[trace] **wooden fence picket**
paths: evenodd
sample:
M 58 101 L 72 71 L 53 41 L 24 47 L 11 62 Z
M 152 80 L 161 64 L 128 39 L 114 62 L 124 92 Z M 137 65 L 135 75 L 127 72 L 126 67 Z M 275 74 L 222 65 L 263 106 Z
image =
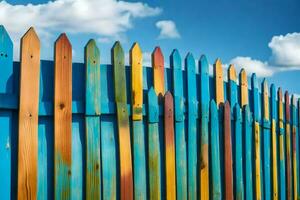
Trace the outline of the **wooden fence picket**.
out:
M 243 169 L 243 156 L 242 145 L 238 145 L 243 143 L 242 124 L 242 118 L 241 109 L 238 103 L 234 107 L 235 110 L 234 115 L 234 126 L 234 136 L 233 140 L 235 145 L 235 152 L 234 150 L 235 156 L 234 154 L 235 160 L 234 158 L 235 176 L 234 180 L 235 186 L 235 199 L 239 200 L 243 200 L 244 198 L 244 188 Z
M 224 180 L 225 180 L 224 184 L 225 190 L 225 198 L 226 200 L 230 200 L 234 199 L 233 182 L 233 173 L 232 164 L 233 166 L 232 157 L 232 147 L 231 128 L 231 118 L 230 105 L 228 101 L 226 101 L 224 105 L 224 116 L 223 120 L 224 126 L 224 153 L 224 166 L 225 176 Z
M 236 84 L 237 79 L 236 75 L 236 71 L 233 65 L 230 65 L 228 69 L 228 74 L 227 72 L 228 78 L 228 95 L 228 99 L 230 103 L 231 107 L 231 112 L 233 115 L 234 111 L 234 107 L 237 102 L 238 104 L 237 82 Z
M 200 195 L 201 199 L 209 199 L 210 190 L 209 189 L 209 133 L 209 108 L 210 100 L 209 77 L 209 67 L 207 59 L 205 55 L 201 55 L 199 62 L 200 80 L 200 115 L 200 124 L 201 128 L 200 135 L 200 139 L 201 143 L 199 149 L 200 147 L 200 154 L 198 159 L 200 170 Z
M 271 199 L 271 153 L 270 149 L 271 145 L 270 121 L 269 102 L 269 91 L 268 85 L 266 79 L 262 82 L 262 88 L 263 104 L 262 109 L 263 107 L 263 122 L 262 126 L 263 126 L 262 130 L 263 146 L 263 171 L 264 183 L 263 181 L 264 189 L 264 199 L 269 200 Z
M 21 39 L 21 55 L 20 78 L 20 86 L 19 109 L 19 122 L 18 131 L 19 135 L 18 158 L 18 199 L 37 199 L 37 191 L 38 149 L 38 119 L 39 97 L 40 53 L 40 41 L 32 26 Z
M 164 58 L 162 53 L 160 47 L 156 47 L 153 52 L 152 55 L 152 60 L 153 74 L 153 78 L 154 88 L 158 96 L 161 94 L 162 95 L 164 95 L 165 90 L 164 81 Z
M 132 102 L 132 123 L 133 141 L 134 177 L 134 193 L 135 199 L 140 199 L 142 200 L 147 199 L 146 166 L 145 138 L 143 122 L 143 85 L 142 62 L 142 52 L 138 44 L 139 43 L 134 43 L 130 51 L 131 78 L 131 88 L 132 96 L 131 94 Z
M 273 200 L 277 200 L 278 198 L 278 161 L 277 156 L 278 158 L 277 151 L 278 151 L 277 146 L 278 146 L 277 143 L 278 140 L 277 135 L 277 126 L 276 122 L 278 118 L 277 119 L 278 111 L 276 101 L 276 89 L 274 84 L 272 84 L 271 87 L 271 134 L 272 146 L 271 144 L 272 150 L 271 148 L 272 153 L 270 154 L 272 154 L 271 159 L 272 157 L 272 170 L 271 168 L 272 174 L 272 192 L 273 192 L 272 197 Z
M 242 108 L 244 105 L 248 105 L 248 100 L 249 102 L 248 95 L 248 83 L 246 71 L 243 68 L 240 72 L 239 81 L 240 79 L 240 104 Z
M 173 98 L 172 94 L 168 91 L 165 95 L 164 100 L 164 127 L 165 159 L 165 174 L 166 184 L 165 186 L 166 190 L 166 194 L 165 196 L 167 200 L 171 200 L 176 199 L 176 187 L 175 156 L 175 142 L 174 121 L 174 107 Z M 177 181 L 177 184 L 180 184 L 180 182 Z
M 291 109 L 292 113 L 291 115 L 292 121 L 291 119 L 292 125 L 292 133 L 291 137 L 292 155 L 292 161 L 293 187 L 293 194 L 294 200 L 297 200 L 298 198 L 298 183 L 297 170 L 298 166 L 297 162 L 298 150 L 298 135 L 297 131 L 296 114 L 296 102 L 295 95 L 292 95 L 291 102 Z
M 176 171 L 177 193 L 177 199 L 187 199 L 187 163 L 186 154 L 185 123 L 184 108 L 185 104 L 183 96 L 183 80 L 182 71 L 181 58 L 179 54 L 178 50 L 173 50 L 173 51 L 170 57 L 172 72 L 173 70 L 173 88 L 175 111 L 175 137 L 176 165 Z
M 253 191 L 255 184 L 253 184 L 253 159 L 254 161 L 253 157 L 253 139 L 252 126 L 252 122 L 250 110 L 249 105 L 245 105 L 244 107 L 243 114 L 243 122 L 244 142 L 245 146 L 244 151 L 245 149 L 244 156 L 244 163 L 245 187 L 245 199 L 248 200 L 252 200 L 253 198 Z
M 280 87 L 278 90 L 278 115 L 279 135 L 279 158 L 280 162 L 279 166 L 280 170 L 279 183 L 280 183 L 279 196 L 280 198 L 278 199 L 282 199 L 285 200 L 286 198 L 286 175 L 285 151 L 285 135 L 284 122 L 283 103 L 283 97 L 282 90 Z
M 254 155 L 255 161 L 255 192 L 256 200 L 261 200 L 263 197 L 263 189 L 261 184 L 263 183 L 262 179 L 261 152 L 261 144 L 260 123 L 261 118 L 260 101 L 257 81 L 256 74 L 252 74 L 251 80 L 252 84 L 253 100 L 253 115 L 254 119 L 253 120 L 254 138 L 255 156 Z
M 162 183 L 161 172 L 162 174 L 161 167 L 161 143 L 159 133 L 159 125 L 158 127 L 159 119 L 159 111 L 158 98 L 156 94 L 155 90 L 152 86 L 148 93 L 148 149 L 148 170 L 149 176 L 148 174 L 149 180 L 149 198 L 158 200 L 162 199 Z
M 216 104 L 214 100 L 211 100 L 210 107 L 210 133 L 211 137 L 210 144 L 211 167 L 211 187 L 212 185 L 210 198 L 214 200 L 218 200 L 222 199 L 222 191 L 221 184 L 222 186 L 221 178 L 220 157 L 220 150 L 219 143 L 220 145 L 219 134 L 219 122 L 218 109 Z
M 90 40 L 87 44 L 85 48 L 85 56 L 86 78 L 86 94 L 85 110 L 85 114 L 86 146 L 86 199 L 101 199 L 101 153 L 100 142 L 101 138 L 100 133 L 101 127 L 100 129 L 101 102 L 100 69 L 100 53 L 95 41 L 96 40 Z
M 290 130 L 291 132 L 290 125 L 290 99 L 289 94 L 286 90 L 285 95 L 285 120 L 286 124 L 285 128 L 286 136 L 286 173 L 287 199 L 290 200 L 292 199 L 292 170 L 291 145 L 291 137 Z
M 3 131 L 0 135 L 0 144 L 1 148 L 0 153 L 0 172 L 6 172 L 1 174 L 0 188 L 6 192 L 1 194 L 1 198 L 6 199 L 16 199 L 16 195 L 11 188 L 11 186 L 13 183 L 12 176 L 14 172 L 13 167 L 14 154 L 12 146 L 13 146 L 13 137 L 11 137 L 13 131 L 11 126 L 12 122 L 13 112 L 10 110 L 4 110 L 0 109 L 0 123 L 1 129 L 7 131 Z M 11 39 L 4 26 L 0 25 L 0 64 L 1 70 L 0 87 L 0 91 L 1 95 L 12 95 L 14 91 L 13 90 L 13 82 L 9 82 L 9 78 L 13 76 L 13 44 Z
M 214 65 L 214 69 L 215 87 L 215 97 L 217 105 L 221 104 L 219 103 L 224 103 L 224 88 L 223 75 L 223 71 L 222 64 L 220 59 L 217 59 Z
M 126 84 L 126 80 L 124 60 L 124 52 L 121 46 L 120 42 L 116 42 L 112 49 L 112 54 L 114 81 L 114 86 L 115 98 L 117 113 L 118 133 L 119 141 L 120 171 L 120 199 L 125 200 L 129 200 L 133 199 L 133 180 L 132 165 L 131 148 L 130 131 L 127 104 Z
M 71 155 L 72 141 L 72 48 L 70 42 L 65 34 L 61 34 L 55 43 L 55 50 L 54 85 L 54 126 L 55 162 L 55 175 L 54 179 L 55 183 L 55 199 L 71 199 L 71 169 L 72 159 Z
M 196 71 L 195 61 L 193 55 L 189 52 L 185 59 L 185 65 L 187 72 L 187 94 L 188 116 L 188 140 L 187 145 L 188 149 L 187 158 L 188 156 L 187 164 L 188 168 L 187 172 L 188 172 L 187 176 L 188 184 L 187 182 L 188 194 L 188 199 L 193 200 L 197 200 L 197 181 L 198 177 L 197 168 L 198 151 L 197 147 L 199 143 L 198 140 L 199 138 L 197 132 L 198 107 L 197 103 L 197 91 L 195 86 L 196 84 L 196 74 L 195 69 Z

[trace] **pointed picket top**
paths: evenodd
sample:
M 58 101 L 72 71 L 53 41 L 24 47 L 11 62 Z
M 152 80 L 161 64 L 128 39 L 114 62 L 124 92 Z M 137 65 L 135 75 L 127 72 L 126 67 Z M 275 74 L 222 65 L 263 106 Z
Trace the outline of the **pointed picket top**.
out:
M 72 46 L 66 34 L 64 33 L 60 34 L 60 35 L 55 42 L 55 46 L 62 45 L 66 47 L 67 47 L 67 48 L 72 50 L 71 46 L 72 48 Z
M 196 74 L 195 67 L 195 60 L 193 54 L 189 52 L 186 57 L 185 59 L 185 63 L 186 65 L 187 71 L 189 71 L 194 74 L 195 72 Z
M 249 122 L 250 122 L 251 118 L 250 108 L 249 105 L 245 105 L 244 108 L 245 115 L 245 119 Z
M 296 126 L 296 108 L 297 104 L 295 95 L 294 94 L 291 96 L 291 100 L 292 114 L 292 125 L 295 126 Z
M 130 50 L 130 55 L 131 75 L 131 82 L 132 96 L 131 94 L 132 100 L 132 119 L 135 120 L 141 120 L 142 118 L 143 95 L 143 84 L 142 59 L 142 52 L 138 43 L 135 42 Z
M 235 68 L 233 64 L 230 64 L 229 68 L 228 69 L 228 80 L 230 80 L 236 82 L 237 79 L 236 72 Z
M 96 57 L 100 56 L 100 52 L 98 47 L 97 46 L 96 41 L 94 39 L 90 39 L 86 45 L 85 47 L 86 51 L 86 54 L 87 52 L 90 56 L 90 58 L 96 58 Z M 92 63 L 95 64 L 95 62 Z
M 169 91 L 168 90 L 165 94 L 165 99 L 170 100 L 174 99 L 173 98 L 173 96 L 171 92 Z
M 257 78 L 255 73 L 253 73 L 251 79 L 252 88 L 253 96 L 253 108 L 254 112 L 253 110 L 254 119 L 257 123 L 258 122 L 261 120 L 261 113 L 260 102 L 261 100 L 259 95 L 259 91 Z
M 295 106 L 296 104 L 296 98 L 294 94 L 292 94 L 291 99 L 291 106 Z
M 164 98 L 165 100 L 164 99 L 165 104 L 164 104 L 166 109 L 165 110 L 166 113 L 164 114 L 170 115 L 172 113 L 173 115 L 173 110 L 174 108 L 172 107 L 174 103 L 173 102 L 173 96 L 171 92 L 169 91 L 168 90 L 165 94 Z
M 290 99 L 288 91 L 286 91 L 285 94 L 285 107 L 286 119 L 286 123 L 290 123 Z
M 23 59 L 34 60 L 34 62 L 40 62 L 40 42 L 39 38 L 36 33 L 33 27 L 30 27 L 28 31 L 22 36 L 21 41 L 21 60 Z M 26 52 L 25 50 L 26 48 Z M 30 62 L 32 62 L 31 60 Z
M 234 110 L 235 116 L 235 120 L 241 120 L 241 109 L 238 103 L 236 105 L 235 103 Z
M 159 112 L 158 101 L 158 97 L 156 93 L 154 88 L 152 86 L 148 92 L 148 115 L 149 115 L 148 119 L 149 123 L 155 123 L 159 122 Z
M 241 97 L 241 106 L 247 105 L 249 100 L 248 99 L 248 84 L 247 75 L 245 69 L 242 69 L 240 72 L 239 79 L 240 89 L 241 95 L 240 93 Z
M 9 50 L 9 51 L 12 50 L 13 46 L 13 43 L 8 33 L 3 25 L 0 25 L 0 52 L 6 51 Z M 5 55 L 1 55 L 6 57 L 8 56 L 12 56 L 11 55 L 3 54 Z
M 114 61 L 117 61 L 124 65 L 124 59 L 121 59 L 119 58 L 124 56 L 124 52 L 122 47 L 120 41 L 116 41 L 113 46 L 112 48 L 113 58 Z
M 188 103 L 193 103 L 190 101 L 196 101 L 197 95 L 195 86 L 196 82 L 196 76 L 195 65 L 195 61 L 193 55 L 190 53 L 188 53 L 185 59 L 185 65 L 187 72 L 187 85 L 188 89 L 187 91 L 188 99 Z
M 267 81 L 265 78 L 262 83 L 262 88 L 263 92 L 262 90 L 263 96 L 263 104 L 264 118 L 265 120 L 269 120 L 269 93 L 268 89 L 269 90 Z
M 200 65 L 199 73 L 204 75 L 209 76 L 209 66 L 208 61 L 205 55 L 202 55 L 199 60 L 199 67 Z
M 278 91 L 278 116 L 279 124 L 279 128 L 282 129 L 284 128 L 283 121 L 283 95 L 282 90 L 279 86 Z
M 271 118 L 275 120 L 276 118 L 277 111 L 276 98 L 276 88 L 274 84 L 271 84 L 271 103 L 272 101 L 271 105 L 271 109 L 272 115 L 271 113 Z
M 178 50 L 176 49 L 174 49 L 170 57 L 171 63 L 171 67 L 175 68 L 173 69 L 177 69 L 181 70 L 182 65 L 181 61 L 181 57 Z
M 215 83 L 215 88 L 216 96 L 215 94 L 216 100 L 217 105 L 224 102 L 224 90 L 223 73 L 222 64 L 220 59 L 217 59 L 214 65 L 214 69 Z
M 257 77 L 255 73 L 253 73 L 251 77 L 251 81 L 252 89 L 258 89 L 258 86 Z
M 157 94 L 161 94 L 164 95 L 164 90 L 165 92 L 164 85 L 164 58 L 161 50 L 160 47 L 156 47 L 153 52 L 152 54 L 152 58 L 153 76 L 154 88 L 157 93 Z
M 36 33 L 34 28 L 32 27 L 30 27 L 26 33 L 22 36 L 21 41 L 24 40 L 33 40 L 30 42 L 34 42 L 35 41 L 39 43 L 39 38 Z
M 210 103 L 211 110 L 210 108 L 211 112 L 211 115 L 216 116 L 218 115 L 218 110 L 217 105 L 214 99 L 212 99 Z
M 225 113 L 229 111 L 230 114 L 230 105 L 229 101 L 226 101 L 224 104 L 224 113 L 225 111 L 224 115 L 230 115 L 227 113 Z

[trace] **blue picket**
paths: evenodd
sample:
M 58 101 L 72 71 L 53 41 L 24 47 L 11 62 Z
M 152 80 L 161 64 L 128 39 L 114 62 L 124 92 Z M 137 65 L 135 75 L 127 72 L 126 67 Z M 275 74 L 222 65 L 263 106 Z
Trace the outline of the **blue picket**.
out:
M 11 170 L 12 166 L 12 150 L 13 134 L 12 130 L 13 126 L 12 123 L 12 119 L 13 115 L 12 110 L 4 110 L 0 109 L 0 126 L 3 131 L 0 135 L 0 171 L 6 173 L 1 173 L 1 178 L 0 187 L 2 191 L 5 191 L 5 193 L 2 192 L 1 199 L 9 199 L 14 197 L 16 192 L 11 192 L 12 184 L 11 180 L 13 175 Z M 0 25 L 0 65 L 1 69 L 0 88 L 0 95 L 12 95 L 14 91 L 13 90 L 13 82 L 10 80 L 13 73 L 13 43 L 5 29 L 4 26 Z
M 197 200 L 197 180 L 198 178 L 197 173 L 197 147 L 198 143 L 197 126 L 198 110 L 197 101 L 196 84 L 195 61 L 193 56 L 190 52 L 185 59 L 185 64 L 187 71 L 187 92 L 188 118 L 188 151 L 187 155 L 188 159 L 188 199 L 193 200 Z
M 243 142 L 242 129 L 242 118 L 240 106 L 237 103 L 234 108 L 235 110 L 234 114 L 235 122 L 234 131 L 235 129 L 235 139 L 234 137 L 235 143 L 235 163 L 234 161 L 235 171 L 234 181 L 235 183 L 235 199 L 240 200 L 244 199 L 244 189 L 243 170 L 243 151 L 242 146 Z
M 219 122 L 218 117 L 219 119 L 217 106 L 214 100 L 211 100 L 210 107 L 210 138 L 211 138 L 210 142 L 211 170 L 211 193 L 210 197 L 214 200 L 221 200 L 222 198 L 222 191 L 221 184 L 222 186 L 221 177 L 221 173 L 220 168 L 221 170 L 220 163 L 220 150 L 219 143 L 220 145 L 219 136 Z
M 253 142 L 252 125 L 252 121 L 251 116 L 250 109 L 248 105 L 245 105 L 243 109 L 243 123 L 244 143 L 242 144 L 245 144 L 244 151 L 244 167 L 245 187 L 245 198 L 246 200 L 250 200 L 254 199 L 253 196 L 253 189 L 255 185 L 253 183 Z

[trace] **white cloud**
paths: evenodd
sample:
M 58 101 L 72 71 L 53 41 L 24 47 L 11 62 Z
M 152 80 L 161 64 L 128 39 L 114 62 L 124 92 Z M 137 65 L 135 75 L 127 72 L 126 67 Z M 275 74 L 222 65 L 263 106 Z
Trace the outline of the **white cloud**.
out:
M 300 33 L 289 33 L 284 36 L 282 35 L 278 36 L 274 36 L 271 41 L 268 45 L 270 48 L 272 52 L 272 54 L 270 58 L 270 61 L 276 65 L 282 66 L 285 67 L 299 67 L 300 69 Z
M 30 4 L 24 5 L 14 5 L 10 4 L 5 1 L 0 1 L 0 24 L 5 25 L 9 32 L 14 36 L 19 37 L 31 26 L 35 27 L 40 36 L 49 36 L 52 32 L 85 33 L 93 33 L 103 37 L 116 37 L 125 32 L 133 26 L 132 22 L 134 18 L 140 18 L 158 15 L 161 13 L 161 9 L 156 7 L 151 7 L 146 4 L 139 2 L 129 2 L 113 0 L 57 0 L 46 2 L 48 3 L 34 5 Z
M 275 72 L 277 70 L 275 67 L 269 66 L 270 65 L 266 62 L 261 62 L 263 61 L 253 59 L 249 57 L 236 57 L 229 62 L 234 65 L 237 71 L 239 71 L 243 68 L 245 69 L 248 75 L 252 75 L 250 74 L 255 73 L 258 75 L 256 76 L 265 77 L 272 76 Z
M 159 30 L 160 28 L 160 33 L 158 37 L 160 39 L 171 39 L 180 38 L 180 35 L 178 31 L 174 22 L 170 20 L 164 20 L 156 22 L 156 26 Z

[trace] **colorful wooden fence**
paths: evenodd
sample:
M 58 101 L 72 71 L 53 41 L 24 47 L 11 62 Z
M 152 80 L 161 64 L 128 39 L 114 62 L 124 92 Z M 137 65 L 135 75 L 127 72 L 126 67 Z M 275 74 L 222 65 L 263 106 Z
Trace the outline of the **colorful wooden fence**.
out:
M 160 48 L 156 47 L 152 55 L 152 68 L 143 66 L 142 50 L 136 42 L 130 50 L 130 66 L 125 66 L 125 54 L 120 42 L 116 42 L 112 49 L 112 64 L 102 64 L 99 48 L 94 40 L 89 40 L 84 50 L 85 63 L 72 63 L 72 49 L 66 34 L 61 34 L 55 43 L 54 61 L 40 60 L 40 41 L 33 28 L 29 29 L 21 39 L 21 62 L 13 62 L 13 44 L 4 27 L 0 25 L 0 128 L 0 183 L 1 199 L 152 199 L 258 199 L 300 199 L 299 152 L 300 101 L 273 85 L 269 88 L 267 80 L 263 80 L 261 88 L 255 73 L 249 79 L 244 69 L 237 75 L 233 64 L 228 69 L 228 81 L 224 82 L 223 69 L 220 58 L 215 61 L 213 77 L 209 75 L 209 65 L 206 56 L 201 56 L 197 62 L 190 52 L 183 60 L 178 50 L 174 50 L 170 56 L 170 68 L 165 67 L 165 60 Z

